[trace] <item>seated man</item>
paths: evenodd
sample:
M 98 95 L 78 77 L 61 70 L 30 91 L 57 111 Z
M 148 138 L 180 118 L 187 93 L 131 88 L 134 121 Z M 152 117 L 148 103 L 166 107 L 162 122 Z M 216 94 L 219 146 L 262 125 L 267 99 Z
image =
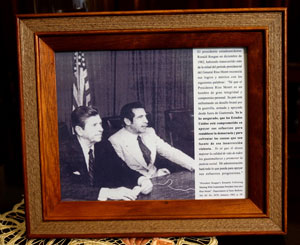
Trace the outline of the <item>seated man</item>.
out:
M 148 127 L 148 122 L 145 110 L 141 103 L 137 102 L 133 102 L 122 107 L 120 115 L 124 123 L 124 127 L 110 137 L 109 140 L 120 158 L 127 163 L 130 168 L 137 171 L 145 176 L 150 178 L 152 177 L 165 175 L 170 173 L 168 169 L 163 168 L 158 170 L 155 165 L 156 154 L 158 154 L 172 162 L 181 166 L 191 171 L 195 170 L 195 161 L 189 156 L 165 142 L 158 136 L 156 134 L 153 128 Z
M 82 106 L 75 109 L 71 115 L 72 126 L 75 134 L 70 140 L 60 144 L 61 200 L 135 200 L 140 192 L 147 195 L 152 189 L 152 185 L 151 181 L 135 171 L 131 170 L 116 154 L 109 141 L 101 141 L 103 131 L 101 119 L 96 109 L 91 107 Z

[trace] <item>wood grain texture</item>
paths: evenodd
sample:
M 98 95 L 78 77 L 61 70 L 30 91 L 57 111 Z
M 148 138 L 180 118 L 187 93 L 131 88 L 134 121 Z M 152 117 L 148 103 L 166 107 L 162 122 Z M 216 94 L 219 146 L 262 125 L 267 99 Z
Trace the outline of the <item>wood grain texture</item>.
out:
M 266 190 L 265 192 L 266 180 L 265 162 L 266 156 L 266 135 L 264 131 L 266 127 L 265 98 L 265 84 L 263 64 L 265 59 L 264 52 L 264 41 L 265 36 L 263 30 L 255 31 L 251 30 L 243 31 L 197 31 L 171 32 L 166 30 L 161 32 L 143 33 L 117 33 L 94 35 L 89 34 L 84 37 L 75 34 L 51 37 L 41 37 L 37 40 L 39 44 L 38 55 L 38 69 L 41 73 L 38 83 L 38 89 L 40 109 L 40 136 L 41 152 L 45 159 L 42 159 L 44 214 L 45 220 L 108 219 L 149 219 L 165 218 L 174 219 L 179 218 L 234 217 L 260 217 L 265 216 Z M 248 66 L 248 96 L 248 139 L 249 148 L 248 152 L 249 200 L 245 201 L 232 200 L 228 202 L 224 201 L 199 201 L 139 202 L 97 203 L 79 203 L 72 202 L 67 205 L 60 202 L 59 191 L 59 181 L 57 129 L 57 120 L 56 115 L 54 51 L 67 49 L 74 50 L 79 50 L 83 43 L 92 50 L 130 49 L 159 48 L 166 48 L 166 42 L 168 48 L 219 47 L 243 47 L 247 48 Z M 184 204 L 189 208 L 183 208 Z
M 284 192 L 286 180 L 286 137 L 285 125 L 286 115 L 284 109 L 286 104 L 285 89 L 285 55 L 282 43 L 286 31 L 284 25 L 285 9 L 249 10 L 207 11 L 191 11 L 120 13 L 99 13 L 99 14 L 20 16 L 18 29 L 20 53 L 21 100 L 23 108 L 24 161 L 26 189 L 26 199 L 28 234 L 33 237 L 57 237 L 74 236 L 81 237 L 104 236 L 145 236 L 245 234 L 279 234 L 286 231 L 284 214 L 286 197 Z M 131 205 L 119 202 L 124 209 L 116 208 L 113 213 L 120 213 L 126 217 L 127 210 L 130 218 L 134 218 L 134 213 L 152 211 L 158 208 L 160 213 L 156 218 L 148 216 L 143 220 L 94 220 L 86 209 L 94 205 L 97 215 L 110 218 L 112 213 L 105 213 L 94 202 L 82 204 L 75 203 L 78 212 L 82 214 L 81 221 L 74 220 L 75 208 L 68 209 L 69 203 L 61 203 L 56 185 L 59 180 L 57 176 L 58 167 L 57 160 L 57 131 L 55 109 L 55 78 L 53 70 L 53 51 L 68 49 L 65 40 L 56 47 L 50 40 L 63 40 L 61 34 L 66 38 L 71 33 L 76 33 L 83 38 L 97 31 L 99 35 L 108 32 L 125 33 L 125 38 L 130 30 L 134 39 L 139 32 L 147 35 L 167 30 L 178 31 L 177 36 L 181 33 L 221 29 L 241 33 L 246 30 L 266 31 L 265 51 L 250 53 L 250 57 L 262 57 L 266 59 L 258 61 L 258 71 L 263 75 L 258 82 L 249 80 L 250 88 L 249 97 L 258 98 L 257 103 L 260 123 L 252 125 L 255 121 L 253 113 L 254 107 L 249 110 L 252 131 L 259 134 L 259 149 L 255 157 L 251 156 L 248 161 L 253 162 L 258 158 L 263 166 L 250 164 L 249 200 L 209 201 L 196 201 L 189 203 L 185 201 L 173 202 L 152 202 L 143 209 L 145 203 L 141 202 Z M 49 207 L 47 215 L 57 215 L 60 207 L 64 210 L 58 221 L 44 221 L 42 211 L 42 202 Z M 175 215 L 168 216 L 162 207 L 175 204 Z M 74 41 L 69 43 L 72 48 L 82 45 L 82 49 L 90 49 L 87 44 Z M 131 48 L 146 47 L 150 44 L 136 41 Z M 187 215 L 182 213 L 179 208 L 190 207 L 191 213 Z M 61 221 L 69 215 L 73 221 Z M 259 175 L 255 175 L 254 166 L 258 167 Z M 94 42 L 90 41 L 91 45 L 99 45 L 98 40 Z M 171 46 L 181 45 L 171 42 Z M 229 43 L 235 43 L 233 38 Z M 249 150 L 254 148 L 249 144 Z M 50 137 L 50 143 L 46 142 Z
M 59 179 L 60 173 L 59 163 L 58 140 L 58 130 L 56 88 L 55 57 L 55 53 L 40 39 L 36 38 L 37 47 L 36 51 L 37 55 L 37 70 L 41 72 L 37 72 L 37 86 L 39 121 L 39 134 L 40 142 L 41 164 L 42 181 L 43 205 L 46 209 L 44 207 L 44 213 L 54 208 L 57 204 L 60 197 Z

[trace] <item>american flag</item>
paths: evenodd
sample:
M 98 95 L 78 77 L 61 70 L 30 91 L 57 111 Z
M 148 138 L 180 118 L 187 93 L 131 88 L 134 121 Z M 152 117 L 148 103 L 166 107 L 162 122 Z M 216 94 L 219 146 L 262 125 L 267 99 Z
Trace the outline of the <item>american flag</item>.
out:
M 79 106 L 83 105 L 88 106 L 92 105 L 91 104 L 91 95 L 90 88 L 87 71 L 84 54 L 83 52 L 79 51 L 80 52 L 75 52 L 74 55 L 73 70 L 75 78 L 73 85 L 73 110 Z

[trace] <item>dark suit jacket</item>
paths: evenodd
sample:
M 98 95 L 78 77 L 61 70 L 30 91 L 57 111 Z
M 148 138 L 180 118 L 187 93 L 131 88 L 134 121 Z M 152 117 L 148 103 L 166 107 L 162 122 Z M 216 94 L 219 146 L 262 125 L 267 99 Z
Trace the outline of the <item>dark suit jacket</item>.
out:
M 102 141 L 95 144 L 94 155 L 95 153 L 95 181 L 93 186 L 91 186 L 83 152 L 76 136 L 73 136 L 70 140 L 60 144 L 60 160 L 61 200 L 97 200 L 99 192 L 102 187 L 115 188 L 123 186 L 125 187 L 132 188 L 137 185 L 137 180 L 141 175 L 137 172 L 130 169 L 125 162 L 124 162 L 118 157 L 110 143 L 107 141 Z

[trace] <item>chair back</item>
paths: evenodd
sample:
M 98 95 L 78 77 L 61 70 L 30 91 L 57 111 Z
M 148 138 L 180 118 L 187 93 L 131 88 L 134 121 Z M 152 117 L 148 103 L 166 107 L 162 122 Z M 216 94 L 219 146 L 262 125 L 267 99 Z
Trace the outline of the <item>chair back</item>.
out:
M 113 134 L 122 128 L 122 122 L 121 117 L 117 116 L 111 116 L 109 117 L 103 117 L 102 120 L 102 126 L 104 130 L 103 135 L 104 138 L 108 138 Z
M 185 152 L 190 155 L 194 153 L 194 117 L 193 110 L 187 109 L 172 109 L 165 111 L 165 117 L 166 133 L 167 139 L 171 145 Z

